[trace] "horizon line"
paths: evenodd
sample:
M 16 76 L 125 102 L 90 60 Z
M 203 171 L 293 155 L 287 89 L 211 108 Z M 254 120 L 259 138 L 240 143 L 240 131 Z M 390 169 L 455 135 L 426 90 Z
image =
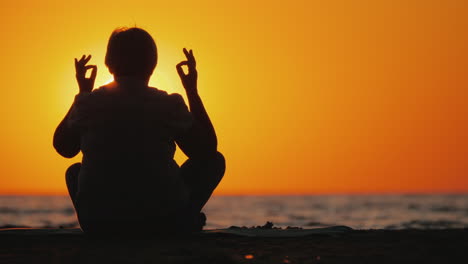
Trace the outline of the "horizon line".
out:
M 295 193 L 291 192 L 285 193 L 264 192 L 254 193 L 224 193 L 214 194 L 211 196 L 360 196 L 397 195 L 468 195 L 468 191 L 393 191 L 374 191 L 376 192 L 368 191 L 364 192 L 311 192 Z M 36 193 L 32 192 L 29 193 L 25 192 L 8 192 L 6 193 L 0 193 L 0 196 L 68 196 L 68 193 L 54 192 L 41 192 Z

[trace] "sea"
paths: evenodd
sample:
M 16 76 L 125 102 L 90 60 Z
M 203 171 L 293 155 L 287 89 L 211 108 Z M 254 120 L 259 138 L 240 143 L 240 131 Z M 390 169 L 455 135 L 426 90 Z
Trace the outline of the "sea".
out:
M 270 196 L 213 196 L 202 211 L 207 215 L 206 229 L 227 228 L 233 226 L 245 227 L 262 226 L 268 221 L 281 228 L 291 227 L 314 228 L 338 225 L 344 225 L 356 229 L 433 229 L 468 228 L 468 194 L 447 194 L 445 195 L 344 195 Z M 78 227 L 77 217 L 70 199 L 66 196 L 0 196 L 0 227 L 66 227 Z

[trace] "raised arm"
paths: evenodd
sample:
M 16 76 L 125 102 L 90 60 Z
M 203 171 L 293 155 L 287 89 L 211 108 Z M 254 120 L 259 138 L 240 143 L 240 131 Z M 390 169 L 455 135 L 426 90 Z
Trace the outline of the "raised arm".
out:
M 53 141 L 53 145 L 57 152 L 61 155 L 67 158 L 71 158 L 75 156 L 79 153 L 80 149 L 80 137 L 79 130 L 75 127 L 71 126 L 69 120 L 74 107 L 73 103 L 70 109 L 55 131 Z M 80 94 L 89 93 L 93 90 L 94 84 L 97 72 L 97 67 L 94 65 L 86 65 L 89 61 L 91 59 L 91 55 L 87 56 L 83 55 L 80 60 L 75 59 L 75 63 L 76 77 L 79 87 Z M 91 76 L 88 78 L 86 78 L 86 71 L 91 68 Z
M 215 131 L 210 119 L 206 111 L 202 101 L 198 93 L 197 84 L 197 80 L 198 74 L 196 68 L 196 62 L 192 50 L 188 51 L 184 48 L 183 51 L 187 59 L 177 64 L 176 68 L 186 92 L 188 98 L 190 111 L 194 119 L 194 123 L 192 129 L 182 136 L 176 139 L 177 143 L 182 150 L 189 158 L 200 157 L 217 153 L 217 139 Z M 186 75 L 182 67 L 185 65 L 188 67 L 188 72 Z

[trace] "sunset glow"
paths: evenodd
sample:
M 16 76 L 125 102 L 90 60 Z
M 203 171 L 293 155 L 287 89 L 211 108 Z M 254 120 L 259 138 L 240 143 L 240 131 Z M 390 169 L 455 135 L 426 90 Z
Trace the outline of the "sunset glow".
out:
M 0 175 L 0 194 L 66 194 L 64 172 L 70 164 L 80 161 L 81 155 L 69 160 L 58 155 L 52 147 L 53 132 L 69 108 L 78 89 L 75 79 L 73 59 L 84 54 L 93 54 L 90 63 L 98 66 L 96 88 L 112 79 L 104 63 L 106 44 L 113 29 L 123 26 L 139 26 L 151 33 L 157 43 L 159 55 L 158 64 L 149 84 L 169 92 L 185 95 L 174 66 L 184 58 L 182 47 L 194 49 L 199 73 L 199 91 L 218 134 L 219 149 L 227 158 L 227 172 L 215 194 L 321 194 L 325 193 L 468 192 L 468 15 L 468 2 L 455 0 L 318 1 L 314 0 L 270 1 L 98 1 L 81 1 L 77 4 L 46 0 L 41 1 L 8 1 L 3 4 L 0 17 L 3 27 L 0 45 L 1 58 L 0 73 L 2 81 Z M 179 150 L 175 156 L 179 164 L 186 158 Z

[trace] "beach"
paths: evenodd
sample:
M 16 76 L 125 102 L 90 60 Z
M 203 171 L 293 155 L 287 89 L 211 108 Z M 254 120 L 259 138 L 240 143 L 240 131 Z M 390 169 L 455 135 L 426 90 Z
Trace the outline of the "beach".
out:
M 139 238 L 111 237 L 91 238 L 86 236 L 78 229 L 0 229 L 0 263 L 468 263 L 468 229 L 420 230 L 351 230 L 346 232 L 315 234 L 299 237 L 251 237 L 222 233 L 199 233 L 187 236 L 169 237 L 147 237 Z
M 439 263 L 468 263 L 468 195 L 422 195 L 352 196 L 328 195 L 319 196 L 214 196 L 204 209 L 208 219 L 204 232 L 182 237 L 159 237 L 154 235 L 141 238 L 130 238 L 119 235 L 119 230 L 115 230 L 115 237 L 90 238 L 84 235 L 78 227 L 76 216 L 68 196 L 0 196 L 0 264 L 7 263 Z M 275 224 L 270 228 L 228 228 L 232 226 L 250 227 L 267 222 L 271 221 Z M 321 227 L 339 226 L 317 232 Z M 295 226 L 300 228 L 287 230 L 286 226 Z M 132 230 L 132 226 L 123 228 Z

